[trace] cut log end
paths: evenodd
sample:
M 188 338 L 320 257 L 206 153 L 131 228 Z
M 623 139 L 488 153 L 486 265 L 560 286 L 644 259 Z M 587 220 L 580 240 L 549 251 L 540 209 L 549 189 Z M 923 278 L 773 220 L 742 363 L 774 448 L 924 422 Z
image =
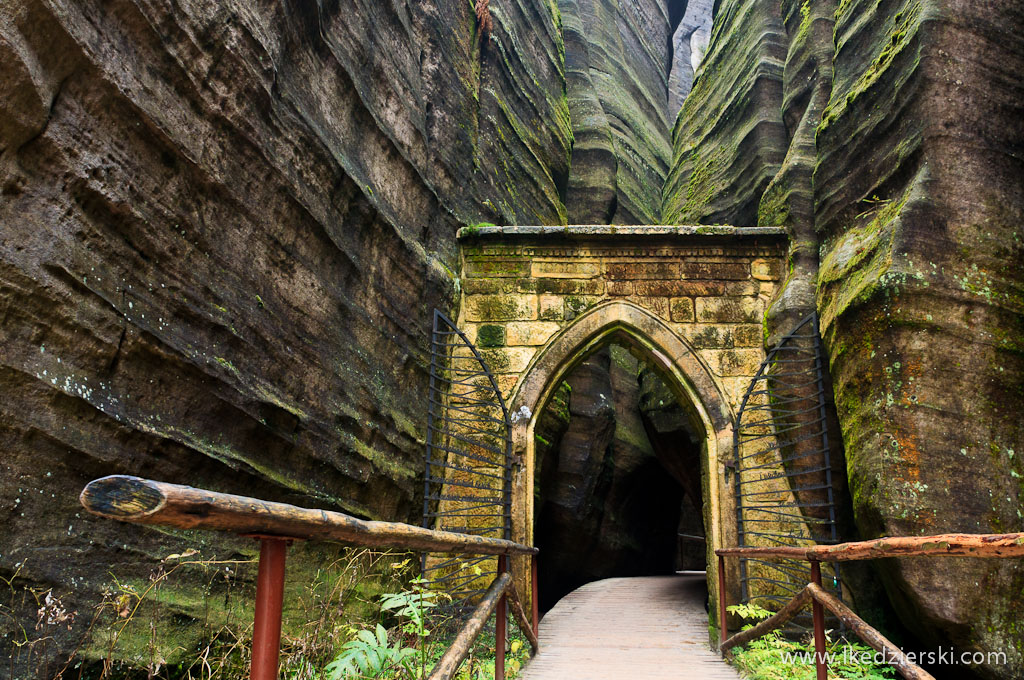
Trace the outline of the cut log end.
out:
M 81 505 L 91 513 L 107 518 L 125 520 L 140 518 L 160 510 L 166 502 L 165 496 L 157 486 L 147 480 L 130 476 L 114 475 L 91 481 L 80 494 Z

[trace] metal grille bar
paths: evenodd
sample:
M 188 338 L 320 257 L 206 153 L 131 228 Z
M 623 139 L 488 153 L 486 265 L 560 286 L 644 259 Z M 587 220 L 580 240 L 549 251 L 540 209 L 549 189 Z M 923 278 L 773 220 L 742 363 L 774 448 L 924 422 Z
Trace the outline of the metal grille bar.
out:
M 794 546 L 838 543 L 829 428 L 827 413 L 823 354 L 816 313 L 811 313 L 772 348 L 745 392 L 737 418 L 733 465 L 739 547 Z M 764 560 L 740 558 L 741 599 L 745 603 L 753 602 L 773 610 L 799 593 L 811 579 L 809 563 L 798 560 Z M 831 565 L 834 571 L 825 575 L 825 585 L 842 598 L 838 565 Z M 808 627 L 810 622 L 797 619 L 797 626 Z
M 427 399 L 428 421 L 424 482 L 423 527 L 489 537 L 511 539 L 511 498 L 512 450 L 510 417 L 495 376 L 477 348 L 452 320 L 439 310 L 434 310 L 429 392 Z M 447 593 L 451 602 L 443 608 L 446 614 L 460 615 L 468 612 L 496 575 L 497 566 L 492 559 L 471 555 L 425 554 L 421 558 L 422 574 L 427 586 Z

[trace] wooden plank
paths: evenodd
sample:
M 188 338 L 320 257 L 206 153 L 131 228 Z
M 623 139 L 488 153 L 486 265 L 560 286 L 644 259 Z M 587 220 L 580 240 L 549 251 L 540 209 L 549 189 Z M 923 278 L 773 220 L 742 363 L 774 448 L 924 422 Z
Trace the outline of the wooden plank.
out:
M 868 624 L 834 596 L 816 584 L 810 583 L 805 590 L 816 600 L 835 615 L 863 641 L 875 650 L 884 654 L 886 662 L 893 666 L 901 676 L 909 680 L 936 680 L 933 676 L 909 660 L 900 649 Z
M 449 648 L 438 662 L 427 680 L 448 680 L 452 678 L 470 651 L 474 642 L 485 624 L 497 607 L 500 600 L 512 582 L 510 573 L 506 572 L 501 574 L 494 580 L 486 593 Z
M 360 546 L 436 552 L 453 552 L 477 554 L 535 554 L 537 549 L 510 541 L 427 529 L 401 523 L 362 520 L 340 512 L 311 509 L 128 476 L 109 476 L 90 482 L 81 493 L 80 500 L 86 510 L 102 517 L 129 522 L 178 528 L 214 530 L 243 534 L 271 535 L 308 540 L 331 541 Z
M 911 556 L 962 556 L 980 558 L 1001 558 L 1024 557 L 1024 533 L 1003 534 L 948 534 L 918 537 L 887 537 L 869 541 L 853 542 L 834 545 L 820 545 L 801 547 L 741 548 L 726 548 L 716 550 L 716 555 L 765 558 L 784 558 L 835 562 Z
M 528 661 L 518 679 L 525 680 L 740 680 L 739 673 L 710 648 L 706 609 L 707 593 L 703 574 L 687 574 L 678 576 L 617 578 L 587 584 L 565 597 L 543 617 L 540 626 L 541 651 Z

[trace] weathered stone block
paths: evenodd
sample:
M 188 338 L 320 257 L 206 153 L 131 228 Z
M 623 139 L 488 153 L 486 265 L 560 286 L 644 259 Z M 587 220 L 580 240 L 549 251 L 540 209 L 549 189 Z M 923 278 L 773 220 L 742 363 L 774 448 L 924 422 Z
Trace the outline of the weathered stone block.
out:
M 506 344 L 510 346 L 535 346 L 545 344 L 560 327 L 558 323 L 547 321 L 537 321 L 533 322 L 511 322 L 504 327 Z
M 728 262 L 724 263 L 712 262 L 684 262 L 681 266 L 681 278 L 686 279 L 732 280 L 741 280 L 749 278 L 750 274 L 747 264 L 740 262 Z
M 482 348 L 500 347 L 506 344 L 506 336 L 505 327 L 501 325 L 487 324 L 478 327 L 476 340 L 476 344 Z
M 670 318 L 669 301 L 667 297 L 658 297 L 636 296 L 632 298 L 636 303 L 663 318 L 667 320 Z
M 708 324 L 698 323 L 682 327 L 682 334 L 694 348 L 703 349 L 760 348 L 762 344 L 761 339 L 761 327 L 754 324 Z
M 607 294 L 613 296 L 625 296 L 632 295 L 634 291 L 634 286 L 633 282 L 627 281 L 608 281 L 606 285 Z
M 746 376 L 741 377 L 732 377 L 722 378 L 721 382 L 726 393 L 726 396 L 733 408 L 738 410 L 750 384 L 750 378 Z M 755 447 L 748 447 L 747 454 L 752 454 L 762 449 Z M 753 395 L 751 399 L 748 403 L 759 401 L 759 395 Z M 780 497 L 779 501 L 784 500 Z
M 599 295 L 604 293 L 604 280 L 586 280 L 555 278 L 530 278 L 516 281 L 516 290 L 520 292 L 527 292 L 564 295 Z
M 755 375 L 763 359 L 763 353 L 756 349 L 727 349 L 715 350 L 709 349 L 701 353 L 708 358 L 713 371 L 719 376 L 734 377 Z
M 730 296 L 755 296 L 762 292 L 763 283 L 751 280 L 735 281 L 730 282 L 725 285 L 725 295 Z M 766 284 L 770 286 L 773 284 Z
M 750 268 L 752 278 L 762 281 L 769 281 L 781 279 L 781 268 L 779 260 L 756 259 L 752 262 Z
M 684 323 L 693 322 L 695 318 L 694 300 L 690 298 L 672 298 L 670 302 L 670 310 L 671 320 L 675 322 Z
M 736 347 L 755 347 L 759 348 L 763 347 L 763 329 L 761 325 L 755 324 L 731 326 Z
M 617 280 L 634 280 L 653 279 L 658 280 L 679 278 L 679 270 L 680 264 L 676 262 L 613 262 L 606 265 L 606 275 L 608 279 Z
M 733 331 L 734 326 L 728 325 L 702 324 L 698 323 L 689 325 L 682 328 L 682 333 L 691 346 L 697 349 L 730 349 L 735 347 L 735 339 Z
M 472 296 L 467 299 L 466 319 L 470 321 L 497 321 L 530 320 L 536 319 L 538 314 L 538 299 L 536 295 L 520 295 L 508 294 L 506 295 L 488 295 Z
M 676 297 L 689 296 L 693 297 L 727 295 L 729 291 L 730 282 L 718 281 L 684 280 L 660 281 L 651 281 L 639 281 L 634 284 L 636 295 Z
M 600 302 L 602 298 L 595 296 L 585 296 L 572 295 L 564 297 L 564 320 L 572 320 L 586 310 Z
M 704 297 L 696 299 L 696 317 L 699 322 L 712 323 L 749 323 L 760 322 L 763 311 L 762 302 L 756 298 L 719 298 Z
M 519 374 L 504 374 L 496 376 L 496 381 L 503 398 L 507 404 L 510 399 L 517 383 L 519 379 Z
M 463 290 L 466 295 L 493 294 L 511 292 L 511 279 L 470 278 L 463 280 Z
M 546 321 L 562 321 L 564 318 L 564 305 L 562 296 L 552 295 L 539 295 L 539 319 Z
M 530 276 L 530 260 L 525 258 L 504 259 L 500 258 L 489 258 L 485 259 L 470 259 L 465 262 L 465 278 L 491 278 L 512 277 L 516 278 Z
M 481 350 L 481 354 L 493 373 L 520 373 L 525 370 L 536 351 L 534 347 L 509 347 L 505 348 Z
M 581 279 L 593 278 L 600 274 L 600 268 L 599 263 L 590 261 L 542 261 L 533 263 L 532 270 L 532 276 L 538 278 L 558 278 Z
M 645 296 L 661 296 L 665 297 L 682 296 L 687 293 L 685 282 L 676 280 L 674 281 L 639 281 L 634 284 L 635 294 Z

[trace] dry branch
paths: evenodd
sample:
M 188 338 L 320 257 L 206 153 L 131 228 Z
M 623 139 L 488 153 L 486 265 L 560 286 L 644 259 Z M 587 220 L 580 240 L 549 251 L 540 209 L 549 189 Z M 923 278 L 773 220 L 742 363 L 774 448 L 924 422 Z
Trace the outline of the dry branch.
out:
M 534 554 L 538 549 L 505 540 L 432 530 L 401 523 L 360 520 L 344 513 L 310 509 L 127 476 L 111 476 L 89 482 L 80 496 L 81 504 L 92 514 L 122 521 L 187 529 L 219 530 L 239 534 L 259 534 L 311 540 L 331 541 L 360 546 L 436 552 L 454 552 L 478 554 Z
M 526 614 L 519 594 L 514 582 L 510 585 L 509 592 L 509 601 L 512 612 L 518 624 L 520 629 L 530 642 L 534 653 L 538 653 L 540 648 L 538 637 L 534 632 L 532 624 Z

